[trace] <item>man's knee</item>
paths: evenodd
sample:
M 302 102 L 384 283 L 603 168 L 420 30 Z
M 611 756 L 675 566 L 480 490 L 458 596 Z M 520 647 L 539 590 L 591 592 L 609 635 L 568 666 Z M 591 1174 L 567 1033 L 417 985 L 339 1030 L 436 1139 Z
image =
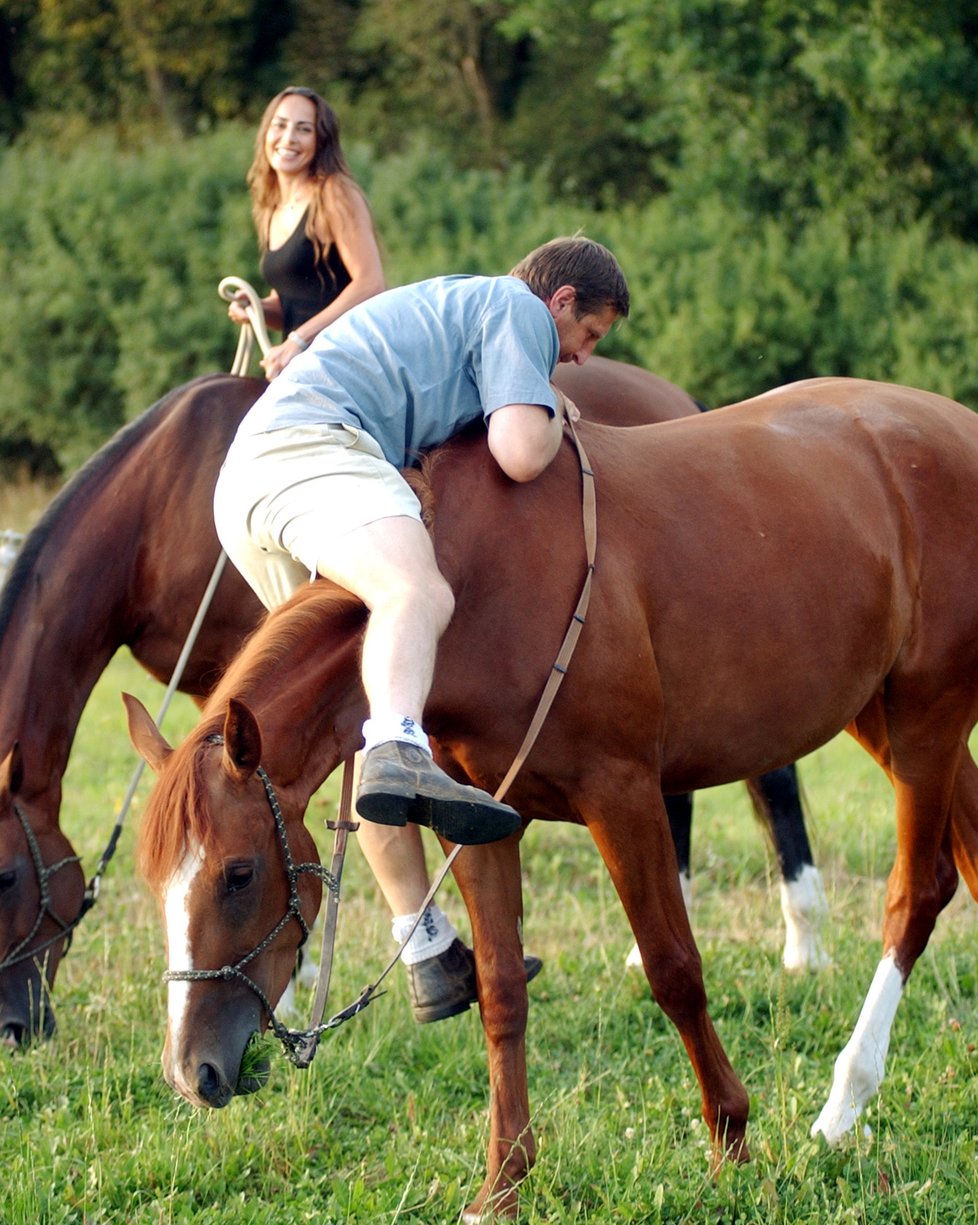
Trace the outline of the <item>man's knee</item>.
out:
M 454 595 L 448 583 L 437 569 L 426 569 L 421 573 L 390 573 L 378 593 L 375 600 L 367 602 L 373 614 L 389 615 L 397 617 L 410 608 L 423 613 L 438 634 L 442 633 L 450 621 L 454 611 Z
M 455 603 L 454 593 L 442 575 L 438 571 L 437 578 L 428 584 L 427 596 L 430 601 L 433 618 L 439 626 L 439 635 L 446 629 L 453 615 Z

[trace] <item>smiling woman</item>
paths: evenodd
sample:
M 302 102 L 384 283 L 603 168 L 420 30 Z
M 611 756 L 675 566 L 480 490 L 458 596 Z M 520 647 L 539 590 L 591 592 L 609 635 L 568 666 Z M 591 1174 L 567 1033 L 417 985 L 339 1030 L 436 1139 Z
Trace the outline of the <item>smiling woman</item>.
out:
M 338 119 L 330 106 L 313 90 L 290 86 L 274 97 L 266 108 L 256 136 L 254 159 L 248 174 L 254 220 L 262 253 L 261 273 L 272 288 L 262 304 L 268 326 L 283 331 L 284 341 L 270 350 L 261 363 L 269 378 L 274 378 L 323 328 L 353 306 L 385 288 L 381 258 L 370 209 L 362 191 L 351 175 L 340 143 Z M 228 316 L 239 325 L 247 322 L 244 297 L 231 303 Z

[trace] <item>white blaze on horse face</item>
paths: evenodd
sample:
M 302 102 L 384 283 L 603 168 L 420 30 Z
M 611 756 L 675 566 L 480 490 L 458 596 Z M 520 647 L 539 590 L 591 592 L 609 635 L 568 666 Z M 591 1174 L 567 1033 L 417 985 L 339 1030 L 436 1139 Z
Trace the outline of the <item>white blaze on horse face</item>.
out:
M 167 940 L 169 971 L 190 970 L 194 967 L 190 936 L 190 899 L 194 882 L 203 862 L 203 849 L 198 845 L 188 848 L 176 871 L 163 889 L 163 909 Z M 178 1052 L 181 1048 L 189 994 L 190 983 L 183 981 L 169 981 L 168 986 L 168 1023 L 171 1049 Z
M 832 1089 L 826 1104 L 810 1130 L 813 1136 L 822 1133 L 829 1144 L 834 1145 L 851 1129 L 868 1101 L 877 1091 L 882 1082 L 892 1023 L 903 991 L 903 976 L 895 964 L 895 956 L 891 951 L 879 964 L 851 1038 L 836 1060 Z

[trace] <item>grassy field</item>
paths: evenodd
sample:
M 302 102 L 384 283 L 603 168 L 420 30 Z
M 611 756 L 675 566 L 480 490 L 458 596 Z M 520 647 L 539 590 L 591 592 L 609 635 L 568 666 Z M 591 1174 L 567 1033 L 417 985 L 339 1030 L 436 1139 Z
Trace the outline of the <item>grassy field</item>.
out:
M 676 1034 L 652 1003 L 644 979 L 622 967 L 631 937 L 599 858 L 582 830 L 535 825 L 525 839 L 526 938 L 547 965 L 531 989 L 529 1076 L 540 1157 L 522 1197 L 526 1224 L 585 1222 L 974 1222 L 978 1191 L 978 1013 L 976 1001 L 978 909 L 959 891 L 915 972 L 895 1025 L 885 1085 L 868 1119 L 873 1131 L 831 1151 L 807 1134 L 829 1087 L 834 1057 L 847 1038 L 878 959 L 882 895 L 893 844 L 889 789 L 869 759 L 843 737 L 801 765 L 815 847 L 832 907 L 828 941 L 835 967 L 816 977 L 789 977 L 780 968 L 781 929 L 773 864 L 739 786 L 714 789 L 697 799 L 694 835 L 694 912 L 714 1021 L 751 1097 L 753 1162 L 711 1179 L 697 1086 Z M 154 905 L 131 867 L 139 801 L 97 906 L 79 930 L 56 986 L 59 1035 L 47 1045 L 0 1059 L 3 1178 L 0 1182 L 1 1225 L 103 1225 L 110 1223 L 437 1223 L 454 1221 L 481 1181 L 487 1098 L 484 1051 L 477 1011 L 432 1027 L 413 1024 L 400 970 L 388 995 L 325 1040 L 312 1069 L 299 1073 L 276 1054 L 266 1090 L 216 1113 L 197 1112 L 169 1092 L 158 1069 L 165 1020 L 161 929 Z M 155 711 L 163 692 L 122 655 L 107 671 L 85 713 L 66 780 L 63 823 L 91 871 L 134 766 L 118 694 L 131 688 Z M 339 1008 L 376 974 L 389 954 L 389 925 L 356 847 L 347 868 L 333 1001 Z M 166 722 L 171 737 L 178 737 L 195 716 L 179 698 Z M 319 829 L 336 796 L 329 783 L 310 820 Z M 450 887 L 442 904 L 462 924 L 462 904 Z

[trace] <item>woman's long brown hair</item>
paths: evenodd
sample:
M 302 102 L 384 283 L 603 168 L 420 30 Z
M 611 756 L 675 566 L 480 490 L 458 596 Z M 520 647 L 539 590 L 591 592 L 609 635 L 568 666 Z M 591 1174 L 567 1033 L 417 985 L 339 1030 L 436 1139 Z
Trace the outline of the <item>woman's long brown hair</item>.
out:
M 266 135 L 279 104 L 287 96 L 295 95 L 309 99 L 314 104 L 316 148 L 309 172 L 314 184 L 304 231 L 313 243 L 317 266 L 321 265 L 331 242 L 330 207 L 343 207 L 345 191 L 362 192 L 351 173 L 341 146 L 338 117 L 327 102 L 312 89 L 289 85 L 273 98 L 265 109 L 256 135 L 254 157 L 246 178 L 252 195 L 252 214 L 261 251 L 267 251 L 272 214 L 281 201 L 277 178 L 268 160 L 265 150 Z M 326 199 L 327 183 L 338 176 L 344 190 L 338 193 L 332 191 L 330 205 Z

